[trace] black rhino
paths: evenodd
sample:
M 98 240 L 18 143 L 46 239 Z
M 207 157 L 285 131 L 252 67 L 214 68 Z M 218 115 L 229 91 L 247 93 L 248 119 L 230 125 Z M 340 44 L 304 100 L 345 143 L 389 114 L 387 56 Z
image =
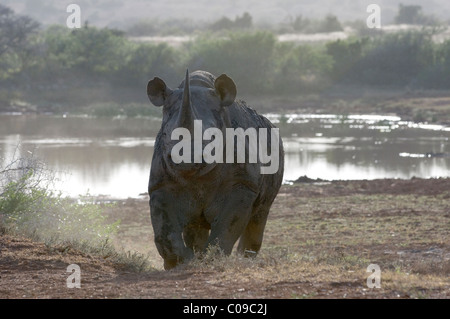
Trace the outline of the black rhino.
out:
M 147 93 L 150 100 L 155 106 L 163 106 L 163 118 L 161 128 L 156 138 L 148 188 L 151 217 L 157 249 L 164 260 L 164 268 L 169 269 L 192 258 L 195 252 L 204 252 L 209 245 L 217 245 L 226 254 L 230 254 L 236 241 L 240 238 L 237 250 L 248 256 L 254 256 L 260 250 L 263 234 L 270 208 L 282 183 L 284 164 L 284 153 L 281 139 L 275 126 L 266 118 L 258 114 L 242 101 L 235 101 L 237 90 L 234 82 L 225 73 L 216 78 L 208 72 L 198 71 L 191 73 L 187 71 L 185 80 L 175 89 L 171 89 L 157 76 L 147 84 Z M 268 153 L 263 156 L 262 148 L 269 148 L 271 165 L 276 167 L 271 171 L 267 172 Z M 265 129 L 271 132 L 266 138 L 267 142 L 260 136 L 255 141 L 253 133 L 263 133 Z M 213 141 L 216 147 L 214 151 L 209 147 L 209 156 L 215 157 L 215 161 L 207 158 L 206 150 Z M 194 146 L 180 148 L 180 137 L 186 133 L 184 142 Z M 220 137 L 232 137 L 231 149 L 229 140 L 221 144 Z M 250 154 L 259 146 L 259 159 Z M 245 160 L 238 154 L 244 144 Z M 219 155 L 226 153 L 226 161 L 221 159 Z M 239 136 L 243 139 L 243 144 L 238 142 Z

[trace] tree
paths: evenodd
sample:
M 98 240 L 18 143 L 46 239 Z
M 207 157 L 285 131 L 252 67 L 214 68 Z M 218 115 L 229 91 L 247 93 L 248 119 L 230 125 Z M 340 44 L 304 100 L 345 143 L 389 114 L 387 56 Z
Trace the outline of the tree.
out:
M 400 24 L 420 24 L 421 19 L 422 15 L 422 7 L 418 5 L 406 5 L 400 4 L 399 6 L 399 10 L 398 14 L 395 18 L 395 23 Z
M 222 18 L 215 22 L 210 26 L 210 29 L 214 31 L 218 31 L 226 29 L 231 29 L 233 26 L 233 21 L 226 17 L 222 17 Z
M 376 85 L 402 86 L 411 84 L 415 81 L 418 75 L 432 65 L 434 60 L 434 46 L 431 33 L 423 31 L 408 31 L 385 35 L 374 42 L 373 47 L 364 57 L 361 61 L 361 72 L 363 75 L 363 81 L 369 84 Z
M 295 20 L 292 23 L 292 27 L 294 31 L 299 32 L 305 32 L 310 24 L 311 23 L 309 19 L 305 18 L 304 18 L 300 15 L 301 16 L 296 16 Z
M 13 10 L 0 4 L 0 67 L 1 73 L 0 78 L 7 78 L 12 74 L 17 73 L 27 68 L 27 66 L 31 63 L 30 58 L 36 48 L 33 41 L 29 40 L 39 32 L 39 23 L 29 17 L 16 15 Z
M 342 25 L 341 24 L 336 16 L 332 15 L 328 15 L 322 23 L 321 23 L 319 32 L 328 32 L 343 31 Z
M 330 71 L 333 62 L 331 57 L 321 48 L 308 45 L 295 45 L 291 43 L 278 43 L 274 59 L 276 64 L 274 77 L 276 78 L 272 87 L 273 92 L 282 93 L 293 93 L 304 92 L 316 89 L 320 89 L 325 83 L 326 76 Z
M 254 93 L 259 92 L 266 92 L 271 86 L 273 79 L 274 53 L 276 45 L 276 39 L 273 34 L 265 32 L 257 32 L 255 33 L 231 33 L 228 38 L 200 38 L 192 45 L 190 54 L 190 60 L 188 64 L 190 69 L 200 69 L 207 70 L 216 75 L 226 73 L 231 76 L 241 90 Z
M 418 5 L 406 5 L 400 4 L 398 13 L 395 19 L 395 24 L 402 24 L 425 25 L 438 25 L 439 23 L 438 19 L 431 15 L 424 15 L 422 11 L 422 7 Z
M 67 65 L 76 69 L 86 75 L 91 75 L 109 76 L 118 70 L 123 63 L 126 56 L 129 50 L 129 46 L 127 46 L 127 41 L 122 32 L 115 30 L 105 28 L 99 29 L 95 27 L 84 26 L 83 28 L 73 30 L 65 36 L 58 37 L 52 47 L 57 47 L 61 50 L 58 54 L 63 65 Z
M 164 43 L 156 45 L 144 43 L 136 46 L 129 55 L 127 60 L 118 71 L 115 82 L 123 86 L 136 87 L 144 87 L 152 77 L 157 76 L 165 79 L 169 82 L 173 80 L 178 80 L 176 69 L 176 65 L 177 57 L 174 49 Z
M 245 12 L 242 17 L 236 17 L 234 24 L 236 28 L 243 29 L 247 29 L 252 27 L 252 19 L 251 15 L 247 12 Z
M 334 62 L 331 71 L 331 77 L 335 80 L 348 80 L 355 76 L 355 67 L 363 56 L 363 49 L 367 42 L 366 38 L 360 39 L 339 40 L 332 42 L 326 43 L 326 48 L 327 54 L 331 56 Z
M 242 16 L 242 17 L 237 16 L 234 21 L 226 17 L 223 17 L 217 21 L 213 23 L 210 27 L 211 30 L 216 31 L 224 30 L 239 29 L 248 29 L 252 27 L 252 19 L 251 15 L 247 12 L 245 12 Z

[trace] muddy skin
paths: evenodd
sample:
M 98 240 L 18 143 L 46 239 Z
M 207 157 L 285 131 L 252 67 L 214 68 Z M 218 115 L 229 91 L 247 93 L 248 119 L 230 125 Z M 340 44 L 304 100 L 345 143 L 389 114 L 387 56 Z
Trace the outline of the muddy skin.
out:
M 272 141 L 268 133 L 268 149 L 271 150 L 270 143 L 279 143 L 278 151 L 279 169 L 273 174 L 261 174 L 261 166 L 268 166 L 259 160 L 254 164 L 247 160 L 243 163 L 206 163 L 206 161 L 175 164 L 172 158 L 171 150 L 178 140 L 172 140 L 172 131 L 177 128 L 187 128 L 193 137 L 194 120 L 201 120 L 203 133 L 207 128 L 217 128 L 225 133 L 226 128 L 258 129 L 263 128 L 270 129 L 275 128 L 271 122 L 246 105 L 244 101 L 235 101 L 237 91 L 234 82 L 227 76 L 223 74 L 217 78 L 208 72 L 197 71 L 192 73 L 187 72 L 185 79 L 176 90 L 168 88 L 162 79 L 156 78 L 148 82 L 147 93 L 151 102 L 156 106 L 162 106 L 163 114 L 162 125 L 156 139 L 150 174 L 149 187 L 151 219 L 155 235 L 155 243 L 159 253 L 164 260 L 164 269 L 170 269 L 193 258 L 194 253 L 203 253 L 209 245 L 217 245 L 226 254 L 230 254 L 234 245 L 239 238 L 238 251 L 248 256 L 256 256 L 261 246 L 265 225 L 270 208 L 281 186 L 283 174 L 284 154 L 281 138 Z M 245 151 L 248 160 L 249 146 L 246 142 Z M 210 142 L 204 140 L 203 147 Z

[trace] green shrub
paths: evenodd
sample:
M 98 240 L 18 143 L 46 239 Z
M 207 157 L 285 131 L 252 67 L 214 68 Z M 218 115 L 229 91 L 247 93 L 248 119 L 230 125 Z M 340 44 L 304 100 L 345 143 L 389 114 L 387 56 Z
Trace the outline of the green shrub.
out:
M 359 39 L 352 38 L 347 40 L 339 40 L 327 43 L 326 46 L 327 54 L 333 59 L 333 66 L 330 70 L 330 76 L 333 80 L 340 81 L 349 81 L 359 77 L 358 71 L 359 61 L 363 58 L 364 49 L 367 44 L 368 40 L 367 38 Z
M 372 49 L 361 59 L 359 67 L 361 74 L 360 78 L 364 83 L 376 85 L 408 85 L 415 81 L 421 72 L 433 64 L 434 60 L 434 46 L 432 41 L 431 34 L 425 31 L 420 32 L 414 31 L 408 32 L 400 32 L 393 34 L 385 35 L 375 41 L 372 45 Z
M 274 57 L 276 42 L 275 36 L 271 33 L 265 32 L 257 32 L 253 33 L 230 33 L 227 38 L 203 37 L 198 39 L 190 45 L 188 65 L 190 69 L 195 70 L 199 69 L 208 71 L 214 74 L 219 75 L 225 73 L 232 77 L 240 90 L 253 93 L 267 91 L 273 83 Z
M 110 237 L 117 231 L 120 221 L 107 224 L 103 209 L 106 204 L 98 205 L 90 195 L 83 196 L 76 200 L 65 197 L 52 191 L 49 186 L 53 179 L 52 172 L 46 168 L 45 164 L 33 157 L 14 158 L 4 167 L 0 167 L 0 234 L 7 234 L 20 235 L 44 242 L 49 249 L 55 249 L 63 253 L 72 249 L 89 254 L 93 254 L 112 261 L 117 268 L 140 272 L 154 270 L 147 257 L 136 252 L 124 251 L 119 251 L 111 244 Z
M 310 92 L 320 90 L 325 84 L 328 75 L 333 65 L 333 60 L 322 48 L 305 45 L 296 46 L 288 43 L 279 43 L 276 48 L 275 55 L 275 71 L 272 76 L 275 80 L 271 88 L 271 93 L 287 93 Z
M 179 80 L 177 69 L 178 67 L 177 62 L 179 59 L 179 52 L 165 43 L 157 45 L 145 43 L 140 44 L 133 44 L 126 59 L 119 64 L 118 70 L 114 75 L 113 82 L 117 85 L 129 87 L 142 87 L 144 91 L 146 86 L 150 79 L 156 76 L 163 78 L 169 83 Z
M 2 227 L 24 235 L 32 235 L 45 240 L 49 238 L 56 238 L 60 241 L 73 241 L 88 242 L 94 246 L 108 240 L 109 236 L 116 231 L 119 221 L 111 224 L 106 223 L 106 218 L 102 213 L 102 208 L 89 197 L 84 197 L 77 201 L 61 195 L 61 193 L 56 193 L 51 190 L 48 181 L 52 179 L 47 176 L 49 172 L 42 170 L 45 166 L 35 159 L 21 159 L 12 161 L 18 165 L 8 166 L 0 171 L 0 180 L 3 185 L 0 189 L 0 219 L 2 223 Z
M 429 65 L 420 72 L 417 79 L 417 86 L 425 88 L 440 89 L 446 89 L 450 88 L 450 40 L 447 40 L 439 45 L 435 46 L 435 53 L 434 64 Z

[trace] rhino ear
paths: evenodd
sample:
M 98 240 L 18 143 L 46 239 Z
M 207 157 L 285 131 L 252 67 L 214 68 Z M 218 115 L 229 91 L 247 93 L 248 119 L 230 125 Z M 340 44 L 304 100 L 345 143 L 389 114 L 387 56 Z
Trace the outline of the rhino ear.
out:
M 157 77 L 154 78 L 154 79 L 148 82 L 147 89 L 147 94 L 152 104 L 159 107 L 163 105 L 168 95 L 172 94 L 172 90 L 166 86 L 165 82 L 161 79 Z
M 233 80 L 226 75 L 222 74 L 216 79 L 214 84 L 215 86 L 216 91 L 219 96 L 221 100 L 221 106 L 229 106 L 234 103 L 236 97 L 237 91 L 236 86 Z

